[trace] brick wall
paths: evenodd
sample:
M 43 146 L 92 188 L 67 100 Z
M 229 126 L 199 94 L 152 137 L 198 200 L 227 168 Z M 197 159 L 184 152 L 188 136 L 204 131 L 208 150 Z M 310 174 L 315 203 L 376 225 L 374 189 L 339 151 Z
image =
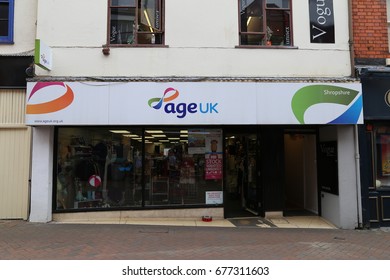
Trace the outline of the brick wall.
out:
M 390 57 L 388 43 L 387 23 L 386 4 L 386 0 L 352 0 L 353 37 L 354 47 L 354 55 L 357 60 L 362 59 L 370 60 L 383 59 Z

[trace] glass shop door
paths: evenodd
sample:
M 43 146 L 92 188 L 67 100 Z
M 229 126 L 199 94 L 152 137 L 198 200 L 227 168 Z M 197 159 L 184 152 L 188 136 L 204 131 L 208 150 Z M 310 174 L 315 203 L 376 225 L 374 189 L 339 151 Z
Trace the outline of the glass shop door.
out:
M 225 135 L 225 175 L 225 216 L 226 218 L 233 217 L 238 217 L 255 215 L 259 215 L 259 208 L 261 200 L 260 183 L 259 178 L 260 174 L 257 162 L 259 144 L 256 133 L 235 133 L 227 132 Z

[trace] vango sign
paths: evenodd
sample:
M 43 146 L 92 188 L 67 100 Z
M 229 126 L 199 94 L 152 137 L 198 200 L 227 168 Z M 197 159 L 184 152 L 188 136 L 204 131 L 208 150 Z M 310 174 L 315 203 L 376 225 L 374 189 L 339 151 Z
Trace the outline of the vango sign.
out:
M 128 83 L 68 82 L 28 82 L 27 89 L 26 120 L 27 125 L 133 125 L 156 124 L 166 125 L 201 124 L 341 124 L 359 124 L 363 122 L 361 84 L 355 83 L 310 84 L 306 83 L 189 83 L 182 82 L 172 83 L 154 83 L 150 82 Z

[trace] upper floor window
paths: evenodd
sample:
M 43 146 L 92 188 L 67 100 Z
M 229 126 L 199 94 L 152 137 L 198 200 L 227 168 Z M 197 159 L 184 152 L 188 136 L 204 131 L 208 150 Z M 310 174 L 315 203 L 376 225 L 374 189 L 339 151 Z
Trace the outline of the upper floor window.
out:
M 388 38 L 388 48 L 390 53 L 390 0 L 386 0 L 386 4 L 387 16 L 387 22 Z
M 13 43 L 13 37 L 14 17 L 14 0 L 0 0 L 0 43 Z
M 109 32 L 108 45 L 151 45 L 155 44 L 160 45 L 164 43 L 163 16 L 163 8 L 164 0 L 109 0 Z
M 283 46 L 291 46 L 292 44 L 291 1 L 292 0 L 239 0 L 240 20 L 240 45 Z

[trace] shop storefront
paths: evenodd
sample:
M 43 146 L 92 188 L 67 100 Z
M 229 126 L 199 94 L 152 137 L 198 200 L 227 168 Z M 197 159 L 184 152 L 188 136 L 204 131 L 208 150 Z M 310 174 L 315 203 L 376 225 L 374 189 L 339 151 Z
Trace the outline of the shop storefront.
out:
M 24 113 L 26 90 L 26 71 L 33 59 L 30 53 L 24 53 L 16 55 L 7 55 L 2 52 L 0 55 L 0 153 L 1 157 L 0 162 L 0 219 L 27 219 L 29 206 L 29 176 L 31 129 L 24 124 L 25 111 Z
M 335 216 L 336 222 L 343 224 L 341 214 L 345 208 L 331 214 L 327 209 L 334 210 L 333 203 L 343 203 L 343 193 L 348 192 L 339 181 L 347 166 L 353 170 L 355 165 L 338 165 L 329 171 L 329 162 L 337 163 L 350 156 L 348 149 L 336 149 L 353 139 L 354 126 L 363 122 L 360 83 L 310 83 L 177 82 L 167 83 L 141 82 L 32 82 L 28 84 L 26 115 L 27 124 L 33 126 L 32 220 L 50 220 L 54 213 L 67 213 L 119 211 L 142 213 L 149 212 L 156 216 L 174 210 L 176 216 L 207 214 L 223 217 L 233 217 L 235 207 L 255 215 L 286 211 L 288 202 L 285 197 L 317 214 Z M 315 164 L 318 148 L 324 156 L 319 165 Z M 294 169 L 302 165 L 300 173 L 304 174 L 297 180 Z M 300 188 L 299 193 L 312 199 L 293 198 Z M 296 162 L 298 150 L 300 163 Z
M 390 72 L 386 69 L 372 68 L 374 69 L 363 69 L 361 78 L 364 103 L 364 115 L 365 123 L 360 132 L 361 167 L 362 195 L 364 214 L 364 220 L 365 226 L 370 227 L 390 226 L 390 137 L 390 101 L 389 97 L 390 87 Z

